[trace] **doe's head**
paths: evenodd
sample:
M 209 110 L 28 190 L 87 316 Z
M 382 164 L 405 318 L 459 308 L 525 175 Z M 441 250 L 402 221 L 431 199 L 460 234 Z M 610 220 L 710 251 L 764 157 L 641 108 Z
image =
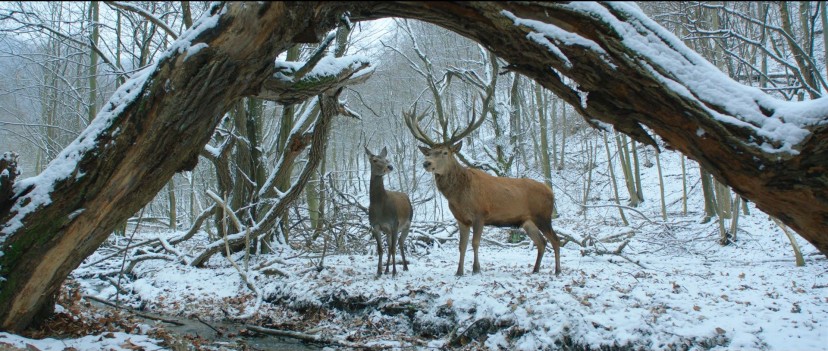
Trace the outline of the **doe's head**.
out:
M 368 156 L 371 167 L 371 172 L 372 176 L 383 176 L 393 171 L 393 167 L 387 159 L 387 148 L 383 146 L 383 148 L 379 155 L 375 155 L 365 146 L 365 151 Z
M 454 155 L 459 152 L 462 146 L 462 141 L 452 144 L 441 144 L 433 146 L 433 147 L 419 146 L 420 151 L 425 155 L 425 160 L 422 164 L 426 171 L 438 175 L 445 174 L 448 169 L 455 163 L 457 162 Z

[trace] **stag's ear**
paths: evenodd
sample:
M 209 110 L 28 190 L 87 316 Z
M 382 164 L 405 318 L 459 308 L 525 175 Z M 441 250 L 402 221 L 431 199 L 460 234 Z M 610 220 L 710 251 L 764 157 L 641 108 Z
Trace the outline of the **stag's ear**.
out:
M 454 153 L 458 153 L 462 147 L 462 141 L 459 142 L 451 147 L 451 151 Z
M 379 156 L 385 158 L 387 155 L 387 148 L 385 147 L 384 146 Z
M 426 147 L 422 146 L 418 146 L 420 150 L 424 155 L 429 156 L 430 149 Z
M 374 155 L 370 152 L 368 148 L 364 146 L 365 151 L 367 155 L 373 157 Z

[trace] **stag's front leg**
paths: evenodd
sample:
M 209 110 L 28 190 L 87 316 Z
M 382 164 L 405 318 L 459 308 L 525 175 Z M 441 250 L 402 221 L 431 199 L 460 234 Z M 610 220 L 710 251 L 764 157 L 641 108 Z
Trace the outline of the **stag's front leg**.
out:
M 464 259 L 468 244 L 469 234 L 470 227 L 458 222 L 459 234 L 460 235 L 459 242 L 459 249 L 460 253 L 459 264 L 456 274 L 458 276 L 462 276 L 464 271 Z
M 473 223 L 473 233 L 472 244 L 474 257 L 473 266 L 473 274 L 477 274 L 480 273 L 480 266 L 478 258 L 478 254 L 479 246 L 482 234 L 483 226 L 483 221 L 478 220 Z
M 376 277 L 380 277 L 382 273 L 382 234 L 380 230 L 376 227 L 372 227 L 372 233 L 376 241 L 377 245 L 378 263 Z

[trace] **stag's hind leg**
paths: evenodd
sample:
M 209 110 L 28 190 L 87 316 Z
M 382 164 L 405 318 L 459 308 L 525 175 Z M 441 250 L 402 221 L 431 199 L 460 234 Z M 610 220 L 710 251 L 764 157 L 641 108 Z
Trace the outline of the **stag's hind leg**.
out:
M 552 243 L 552 245 L 555 257 L 555 272 L 556 276 L 560 274 L 561 270 L 560 261 L 560 249 L 561 245 L 560 240 L 556 233 L 551 227 L 547 228 L 544 228 L 543 233 L 547 240 Z
M 540 268 L 541 263 L 545 250 L 545 246 L 546 242 L 539 228 L 531 221 L 527 221 L 523 223 L 522 227 L 526 232 L 537 248 L 538 251 L 534 268 L 532 273 L 538 273 Z

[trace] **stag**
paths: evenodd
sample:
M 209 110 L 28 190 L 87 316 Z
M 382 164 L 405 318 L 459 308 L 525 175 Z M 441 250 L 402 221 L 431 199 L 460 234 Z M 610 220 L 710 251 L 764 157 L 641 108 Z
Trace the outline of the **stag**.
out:
M 413 215 L 413 208 L 409 198 L 406 194 L 401 192 L 387 191 L 384 186 L 383 177 L 394 169 L 387 160 L 387 150 L 384 146 L 379 155 L 373 155 L 366 146 L 365 151 L 368 156 L 371 167 L 369 219 L 372 232 L 377 244 L 378 261 L 377 272 L 378 278 L 382 273 L 382 233 L 386 233 L 388 244 L 388 253 L 385 274 L 389 274 L 389 265 L 392 265 L 392 274 L 396 276 L 396 247 L 399 246 L 404 271 L 408 271 L 407 262 L 404 251 L 404 243 L 410 228 Z
M 499 227 L 523 228 L 537 247 L 537 256 L 532 273 L 538 273 L 545 249 L 546 241 L 551 241 L 555 256 L 555 275 L 560 274 L 560 240 L 550 225 L 554 204 L 554 195 L 549 187 L 539 182 L 525 178 L 513 178 L 492 176 L 481 170 L 464 167 L 456 158 L 462 146 L 462 139 L 482 124 L 485 113 L 477 120 L 472 113 L 471 121 L 464 130 L 448 135 L 446 121 L 439 121 L 443 128 L 443 143 L 437 143 L 427 136 L 418 125 L 426 113 L 416 116 L 416 105 L 413 110 L 403 113 L 406 124 L 415 139 L 426 145 L 418 147 L 425 156 L 423 166 L 427 172 L 433 173 L 438 190 L 442 193 L 449 203 L 449 208 L 457 222 L 460 234 L 459 246 L 460 256 L 456 276 L 462 276 L 464 272 L 464 260 L 469 238 L 469 230 L 473 229 L 472 246 L 474 255 L 473 270 L 475 274 L 480 272 L 478 253 L 483 227 L 487 225 Z

